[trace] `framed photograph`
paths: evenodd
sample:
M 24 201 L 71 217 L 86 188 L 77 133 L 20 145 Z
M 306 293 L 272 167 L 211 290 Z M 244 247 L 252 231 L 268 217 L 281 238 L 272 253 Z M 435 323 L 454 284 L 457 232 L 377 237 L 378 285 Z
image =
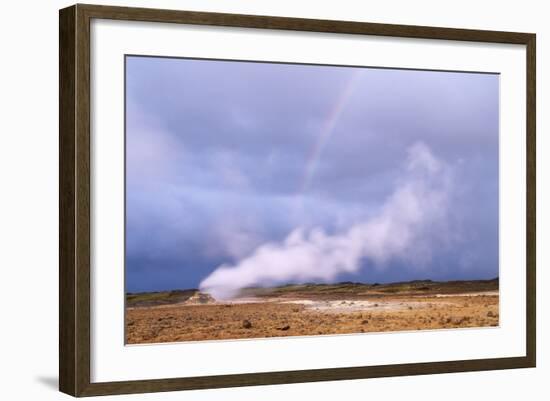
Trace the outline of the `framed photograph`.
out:
M 536 359 L 535 276 L 535 34 L 87 5 L 77 5 L 60 10 L 60 391 L 76 396 L 132 393 L 534 367 Z

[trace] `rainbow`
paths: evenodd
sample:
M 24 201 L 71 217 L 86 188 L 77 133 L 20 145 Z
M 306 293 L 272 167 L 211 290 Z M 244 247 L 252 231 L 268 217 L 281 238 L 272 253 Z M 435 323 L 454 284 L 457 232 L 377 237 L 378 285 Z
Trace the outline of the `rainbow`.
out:
M 319 161 L 323 151 L 332 135 L 343 112 L 356 89 L 358 82 L 362 74 L 363 69 L 359 68 L 355 68 L 347 83 L 338 97 L 328 117 L 324 123 L 317 139 L 313 145 L 308 155 L 305 172 L 300 182 L 298 193 L 299 196 L 303 195 L 309 187 L 317 169 Z

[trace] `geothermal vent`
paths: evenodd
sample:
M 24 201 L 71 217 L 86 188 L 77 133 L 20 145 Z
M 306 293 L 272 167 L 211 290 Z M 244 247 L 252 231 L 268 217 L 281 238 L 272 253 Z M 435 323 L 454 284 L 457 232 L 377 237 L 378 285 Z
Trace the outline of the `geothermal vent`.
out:
M 212 304 L 217 303 L 216 299 L 211 296 L 210 294 L 199 291 L 196 291 L 193 295 L 186 300 L 185 303 L 191 305 Z

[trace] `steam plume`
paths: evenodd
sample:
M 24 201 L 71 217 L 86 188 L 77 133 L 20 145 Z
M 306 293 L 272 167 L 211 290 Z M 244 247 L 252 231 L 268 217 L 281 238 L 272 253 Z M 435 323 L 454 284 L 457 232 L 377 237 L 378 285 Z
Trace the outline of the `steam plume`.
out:
M 358 222 L 345 231 L 335 234 L 328 234 L 321 228 L 305 229 L 301 227 L 295 229 L 281 242 L 270 242 L 259 246 L 249 255 L 234 265 L 221 265 L 200 283 L 201 290 L 221 299 L 233 297 L 242 288 L 255 285 L 273 285 L 293 281 L 315 281 L 328 282 L 334 280 L 339 274 L 356 272 L 368 262 L 377 268 L 385 268 L 391 260 L 399 260 L 421 267 L 429 263 L 432 251 L 445 227 L 452 181 L 449 166 L 434 156 L 428 147 L 421 142 L 410 147 L 402 171 L 402 175 L 395 190 L 386 200 L 377 215 L 367 220 Z

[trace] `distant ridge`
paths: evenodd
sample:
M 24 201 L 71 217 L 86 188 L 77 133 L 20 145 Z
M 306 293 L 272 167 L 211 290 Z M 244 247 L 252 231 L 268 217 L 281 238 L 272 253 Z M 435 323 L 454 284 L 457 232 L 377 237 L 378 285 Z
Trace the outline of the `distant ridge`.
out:
M 386 295 L 403 296 L 430 294 L 451 294 L 496 291 L 499 289 L 499 277 L 486 280 L 474 280 L 434 281 L 429 279 L 390 283 L 364 283 L 345 281 L 333 284 L 321 283 L 288 284 L 270 287 L 250 287 L 241 289 L 238 297 L 278 298 L 293 297 L 314 297 L 318 296 L 339 298 L 345 296 L 346 298 L 377 297 Z M 218 304 L 217 300 L 207 293 L 202 292 L 197 289 L 187 289 L 159 292 L 127 293 L 126 298 L 126 307 L 143 307 L 175 304 L 196 305 Z

